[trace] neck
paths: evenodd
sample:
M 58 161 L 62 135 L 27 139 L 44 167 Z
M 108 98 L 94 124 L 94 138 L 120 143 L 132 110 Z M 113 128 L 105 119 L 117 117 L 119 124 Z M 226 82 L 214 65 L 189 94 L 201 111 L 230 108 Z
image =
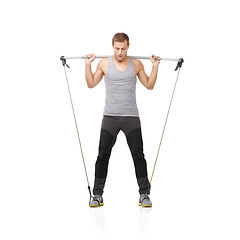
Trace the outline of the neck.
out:
M 119 59 L 114 55 L 113 57 L 115 61 L 117 61 L 119 63 L 124 63 L 129 60 L 127 59 L 130 57 L 126 56 L 125 58 L 121 59 Z

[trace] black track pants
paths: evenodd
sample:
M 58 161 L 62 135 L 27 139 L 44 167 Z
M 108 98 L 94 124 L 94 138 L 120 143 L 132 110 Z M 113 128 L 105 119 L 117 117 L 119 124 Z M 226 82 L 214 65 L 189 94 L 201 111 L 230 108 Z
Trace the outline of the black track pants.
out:
M 143 150 L 143 144 L 141 130 L 141 126 L 139 117 L 130 117 L 108 116 L 104 116 L 103 118 L 101 130 L 99 147 L 99 151 L 97 159 L 95 166 L 95 181 L 94 186 L 93 193 L 96 194 L 102 195 L 107 175 L 109 159 L 111 154 L 112 147 L 113 147 L 116 141 L 117 136 L 120 130 L 121 130 L 125 133 L 128 145 L 130 149 L 133 158 L 135 169 L 136 176 L 139 187 L 139 193 L 149 193 L 149 183 L 147 173 L 147 166 L 146 161 L 144 157 Z M 124 191 L 124 189 L 121 190 Z

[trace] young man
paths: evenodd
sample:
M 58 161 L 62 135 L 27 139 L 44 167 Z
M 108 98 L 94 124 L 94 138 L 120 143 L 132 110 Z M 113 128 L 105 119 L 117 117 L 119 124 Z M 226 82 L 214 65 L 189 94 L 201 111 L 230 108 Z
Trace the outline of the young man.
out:
M 103 200 L 102 196 L 107 174 L 109 160 L 112 148 L 115 143 L 117 135 L 121 129 L 125 133 L 127 140 L 134 162 L 136 176 L 139 187 L 140 198 L 139 205 L 143 207 L 151 207 L 152 204 L 148 195 L 149 191 L 149 184 L 147 172 L 147 166 L 143 151 L 143 145 L 139 115 L 136 100 L 136 76 L 145 87 L 150 90 L 154 87 L 157 78 L 158 68 L 160 61 L 154 59 L 159 57 L 151 55 L 152 68 L 151 75 L 148 77 L 145 72 L 143 65 L 140 60 L 131 58 L 126 55 L 129 48 L 129 37 L 124 33 L 116 33 L 112 40 L 114 55 L 108 58 L 101 59 L 97 66 L 96 72 L 92 74 L 91 65 L 95 58 L 95 54 L 88 54 L 85 63 L 85 75 L 88 87 L 91 88 L 95 87 L 102 79 L 105 75 L 106 98 L 100 137 L 99 152 L 95 166 L 95 179 L 93 192 L 94 198 L 90 203 L 90 207 L 96 207 L 103 206 Z

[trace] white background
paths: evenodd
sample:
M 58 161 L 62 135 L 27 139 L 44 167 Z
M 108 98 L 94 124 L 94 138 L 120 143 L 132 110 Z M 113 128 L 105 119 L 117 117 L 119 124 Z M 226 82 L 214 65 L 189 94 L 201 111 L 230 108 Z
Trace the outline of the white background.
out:
M 144 239 L 240 239 L 240 195 L 239 191 L 240 171 L 239 137 L 240 133 L 239 96 L 239 41 L 239 8 L 238 1 L 205 1 L 170 1 L 139 0 L 129 1 L 75 1 L 71 0 L 65 1 L 2 1 L 0 8 L 1 31 L 0 72 L 0 148 L 0 239 Z M 152 184 L 151 199 L 153 203 L 153 209 L 143 209 L 138 206 L 138 189 L 131 157 L 124 134 L 120 133 L 112 153 L 104 196 L 105 206 L 99 209 L 88 209 L 88 190 L 63 68 L 59 59 L 61 55 L 70 56 L 84 55 L 92 52 L 100 55 L 112 54 L 111 40 L 114 33 L 124 31 L 130 38 L 129 55 L 149 55 L 153 53 L 160 56 L 178 58 L 183 57 L 185 61 L 181 70 L 160 153 Z M 103 80 L 95 89 L 88 89 L 84 77 L 84 60 L 69 60 L 68 75 L 91 188 L 94 180 L 94 167 L 97 154 L 105 93 Z M 138 81 L 137 88 L 137 100 L 141 119 L 145 153 L 148 164 L 149 176 L 151 174 L 176 75 L 174 70 L 176 63 L 170 62 L 161 62 L 157 82 L 153 91 L 148 91 Z M 147 73 L 151 73 L 151 62 L 143 61 Z M 94 71 L 98 60 L 93 65 Z

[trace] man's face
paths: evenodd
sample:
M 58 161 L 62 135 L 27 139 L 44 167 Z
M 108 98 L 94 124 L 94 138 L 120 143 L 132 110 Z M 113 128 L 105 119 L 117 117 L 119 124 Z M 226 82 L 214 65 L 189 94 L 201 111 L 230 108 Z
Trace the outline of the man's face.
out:
M 114 54 L 118 61 L 120 61 L 120 62 L 124 60 L 127 56 L 127 51 L 129 47 L 127 44 L 127 43 L 126 39 L 124 42 L 114 42 L 113 48 L 114 50 Z

